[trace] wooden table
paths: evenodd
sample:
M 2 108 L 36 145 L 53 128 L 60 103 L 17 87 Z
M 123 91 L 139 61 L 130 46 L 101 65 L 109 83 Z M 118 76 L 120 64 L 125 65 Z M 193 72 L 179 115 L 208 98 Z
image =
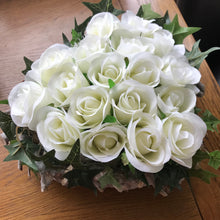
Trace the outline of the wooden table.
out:
M 205 219 L 209 220 L 220 219 L 220 177 L 213 179 L 209 185 L 196 179 L 192 179 L 192 190 L 184 181 L 182 191 L 175 190 L 168 197 L 154 196 L 152 188 L 147 188 L 120 193 L 110 189 L 95 196 L 91 191 L 81 188 L 67 189 L 54 182 L 50 187 L 48 191 L 41 193 L 39 180 L 32 176 L 30 179 L 27 175 L 27 168 L 22 172 L 17 170 L 17 162 L 2 162 L 8 153 L 3 147 L 3 143 L 0 139 L 0 219 L 94 219 L 185 219 Z M 24 55 L 33 60 L 37 59 L 44 50 L 53 43 L 62 42 L 61 32 L 64 32 L 70 39 L 70 32 L 73 27 L 74 16 L 80 24 L 88 15 L 89 11 L 82 5 L 80 0 L 0 0 L 0 33 L 1 37 L 0 50 L 0 99 L 6 99 L 13 86 L 23 80 L 23 75 L 19 72 L 24 69 L 24 64 L 22 60 Z M 204 97 L 198 100 L 198 106 L 204 109 L 208 108 L 216 116 L 220 118 L 220 90 L 206 62 L 203 62 L 200 69 L 202 76 L 202 81 L 206 87 L 206 93 Z M 175 0 L 148 0 L 145 2 L 151 2 L 153 9 L 162 15 L 168 9 L 172 19 L 177 12 L 178 13 L 180 22 L 184 27 L 186 25 L 174 1 Z M 116 8 L 129 9 L 136 12 L 142 2 L 137 0 L 115 0 L 113 2 Z M 220 136 L 209 132 L 205 140 L 205 146 L 210 150 L 220 149 Z M 191 36 L 185 40 L 186 47 L 190 49 L 194 41 L 193 37 Z M 6 106 L 1 105 L 0 110 L 9 110 Z M 220 171 L 215 171 L 218 175 Z

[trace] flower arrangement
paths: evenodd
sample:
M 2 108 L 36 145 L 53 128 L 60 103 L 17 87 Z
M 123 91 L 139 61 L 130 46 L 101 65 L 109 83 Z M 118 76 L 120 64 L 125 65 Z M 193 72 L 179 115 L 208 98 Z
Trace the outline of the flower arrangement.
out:
M 55 44 L 44 51 L 38 60 L 32 61 L 25 57 L 26 68 L 23 72 L 25 80 L 14 87 L 9 94 L 8 101 L 11 110 L 9 115 L 0 111 L 0 125 L 9 140 L 7 147 L 9 154 L 4 161 L 19 160 L 21 165 L 27 165 L 34 173 L 39 173 L 43 191 L 53 179 L 69 187 L 76 186 L 83 186 L 102 191 L 107 187 L 113 187 L 120 191 L 151 185 L 155 186 L 155 193 L 160 193 L 164 195 L 175 187 L 179 188 L 183 178 L 189 181 L 189 176 L 197 176 L 207 182 L 216 175 L 197 167 L 197 163 L 204 159 L 209 159 L 209 165 L 217 169 L 220 165 L 220 151 L 209 152 L 202 150 L 202 143 L 208 129 L 216 132 L 219 121 L 208 110 L 203 113 L 196 108 L 196 96 L 202 95 L 204 89 L 200 82 L 201 75 L 198 69 L 204 58 L 211 52 L 220 48 L 212 48 L 204 53 L 199 51 L 199 41 L 195 43 L 191 51 L 187 51 L 182 43 L 186 36 L 199 30 L 199 28 L 183 28 L 179 26 L 177 15 L 171 22 L 167 12 L 163 17 L 152 11 L 150 5 L 142 5 L 136 15 L 130 11 L 125 12 L 114 8 L 110 0 L 102 0 L 99 4 L 83 3 L 93 12 L 93 16 L 89 17 L 79 26 L 75 19 L 75 27 L 72 31 L 72 38 L 70 42 L 63 33 L 64 44 Z M 2 104 L 8 103 L 5 99 Z M 121 20 L 116 16 L 121 15 Z

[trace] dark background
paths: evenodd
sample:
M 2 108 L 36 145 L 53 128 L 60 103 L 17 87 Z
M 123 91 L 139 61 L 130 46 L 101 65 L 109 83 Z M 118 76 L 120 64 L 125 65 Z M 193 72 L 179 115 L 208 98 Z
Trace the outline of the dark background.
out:
M 212 47 L 220 47 L 220 0 L 175 0 L 188 26 L 193 26 L 202 28 L 198 33 L 193 34 L 196 40 L 201 39 L 200 43 L 200 47 L 201 51 L 205 51 Z M 216 79 L 220 86 L 220 50 L 211 53 L 206 59 Z

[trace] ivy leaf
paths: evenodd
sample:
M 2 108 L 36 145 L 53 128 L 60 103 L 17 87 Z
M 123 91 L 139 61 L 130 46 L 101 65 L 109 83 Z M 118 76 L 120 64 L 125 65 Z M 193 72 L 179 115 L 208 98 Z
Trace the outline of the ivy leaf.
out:
M 86 30 L 87 25 L 91 19 L 93 17 L 91 16 L 87 18 L 84 22 L 79 25 L 77 23 L 76 17 L 74 21 L 75 25 L 74 29 L 77 33 L 81 33 L 82 36 L 84 36 L 85 28 Z
M 9 104 L 7 99 L 5 100 L 0 100 L 0 104 Z
M 65 160 L 65 162 L 69 163 L 67 164 L 71 164 L 75 167 L 80 164 L 80 143 L 79 139 L 78 139 L 73 146 L 71 150 L 69 155 L 68 156 Z
M 167 10 L 165 14 L 163 17 L 155 18 L 156 19 L 152 22 L 158 24 L 159 26 L 164 27 L 165 24 L 170 24 L 171 23 L 168 12 Z
M 158 108 L 158 115 L 161 120 L 162 120 L 166 118 L 166 114 L 164 113 Z
M 202 115 L 203 116 L 201 116 L 203 120 L 206 124 L 207 125 L 207 129 L 213 132 L 215 131 L 218 132 L 218 127 L 216 127 L 220 124 L 220 120 L 218 119 L 214 116 L 212 114 L 210 111 L 206 110 Z
M 16 130 L 16 126 L 13 121 L 12 122 L 11 116 L 6 113 L 3 113 L 1 110 L 0 112 L 0 126 L 3 131 L 9 140 L 13 140 L 15 136 L 16 131 L 14 130 Z
M 115 82 L 111 79 L 108 79 L 109 88 L 111 89 L 112 88 L 115 86 Z
M 93 84 L 89 79 L 87 73 L 83 73 L 84 76 L 90 85 L 94 85 Z
M 200 40 L 199 40 L 195 42 L 193 46 L 191 51 L 186 51 L 186 53 L 185 54 L 190 64 L 191 65 L 198 69 L 199 69 L 200 66 L 203 61 L 209 54 L 210 53 L 217 50 L 220 50 L 220 47 L 213 47 L 206 51 L 202 52 L 200 51 L 199 46 Z
M 141 5 L 138 11 L 137 16 L 141 17 L 147 20 L 149 20 L 157 18 L 161 18 L 161 15 L 153 11 L 152 12 L 151 5 L 152 4 L 143 4 L 145 5 Z
M 103 121 L 103 123 L 115 123 L 116 122 L 116 118 L 115 117 L 111 115 L 107 115 Z
M 29 167 L 36 172 L 38 171 L 38 169 L 36 165 L 33 160 L 29 157 L 25 150 L 20 144 L 19 142 L 14 142 L 11 144 L 4 147 L 8 150 L 9 154 L 4 160 L 5 161 L 18 160 L 20 161 Z
M 159 172 L 154 174 L 155 182 L 155 195 L 156 195 L 162 190 L 164 186 L 169 186 L 171 191 L 174 187 L 175 188 L 181 189 L 180 182 L 181 179 L 186 178 L 187 181 L 189 181 L 188 174 L 188 169 L 172 161 L 168 162 L 170 163 L 165 164 L 164 168 L 160 171 Z
M 220 151 L 218 150 L 214 151 L 209 153 L 210 159 L 208 165 L 216 169 L 217 170 L 220 166 Z
M 26 75 L 26 74 L 30 69 L 31 71 L 31 66 L 33 62 L 33 61 L 24 56 L 24 59 L 23 57 L 26 67 L 26 69 L 21 72 L 25 75 Z
M 74 46 L 77 42 L 78 43 L 82 38 L 82 33 L 80 32 L 75 31 L 77 30 L 72 29 L 72 33 L 71 31 L 72 35 L 72 39 L 70 43 L 72 43 L 70 44 Z
M 193 163 L 192 167 L 194 168 L 197 164 L 198 163 L 203 160 L 206 159 L 210 159 L 210 157 L 208 153 L 203 151 L 199 149 L 193 157 L 192 160 L 193 158 Z
M 71 45 L 70 41 L 68 39 L 64 33 L 62 33 L 63 42 L 65 45 L 70 47 Z
M 68 179 L 68 187 L 81 186 L 86 187 L 92 189 L 96 189 L 94 185 L 93 184 L 93 178 L 102 170 L 96 169 L 85 169 L 87 170 L 79 169 L 74 169 L 64 174 L 64 177 Z
M 176 15 L 173 20 L 170 24 L 164 24 L 164 29 L 168 30 L 169 31 L 173 34 L 173 37 L 175 41 L 175 44 L 182 44 L 185 37 L 196 32 L 200 30 L 202 28 L 196 27 L 181 27 L 179 24 L 178 20 L 178 16 Z
M 101 189 L 104 189 L 106 186 L 111 185 L 116 186 L 114 187 L 120 188 L 121 186 L 117 180 L 116 180 L 114 176 L 113 171 L 110 167 L 109 169 L 107 169 L 105 174 L 99 178 L 99 181 Z
M 214 177 L 216 177 L 218 176 L 213 173 L 209 171 L 201 169 L 191 169 L 190 168 L 189 173 L 190 176 L 199 178 L 205 182 L 210 184 L 210 179 Z
M 84 5 L 92 11 L 93 15 L 94 15 L 101 12 L 110 12 L 114 15 L 117 16 L 125 12 L 122 10 L 115 9 L 112 3 L 112 0 L 102 0 L 98 3 L 93 3 L 87 2 L 83 2 Z

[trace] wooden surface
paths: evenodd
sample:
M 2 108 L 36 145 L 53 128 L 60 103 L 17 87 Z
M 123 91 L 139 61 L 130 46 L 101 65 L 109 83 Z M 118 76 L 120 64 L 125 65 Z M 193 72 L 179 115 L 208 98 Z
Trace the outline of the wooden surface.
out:
M 39 180 L 33 176 L 30 179 L 27 175 L 27 170 L 21 171 L 17 171 L 17 162 L 2 162 L 8 153 L 3 147 L 3 143 L 0 139 L 0 219 L 94 219 L 175 219 L 205 219 L 209 220 L 220 219 L 220 177 L 213 179 L 210 185 L 202 182 L 196 179 L 192 179 L 192 191 L 184 181 L 182 190 L 175 190 L 168 197 L 164 198 L 160 196 L 154 197 L 152 188 L 147 188 L 120 193 L 110 189 L 95 196 L 91 191 L 81 188 L 67 189 L 54 182 L 50 187 L 48 191 L 41 193 Z M 75 16 L 80 24 L 90 13 L 82 4 L 80 0 L 0 0 L 0 35 L 1 39 L 0 48 L 0 100 L 7 98 L 8 94 L 12 87 L 23 80 L 23 75 L 19 72 L 24 69 L 24 64 L 22 60 L 24 55 L 33 60 L 37 59 L 44 50 L 52 44 L 62 42 L 61 32 L 63 32 L 70 37 L 70 32 L 73 27 L 73 20 Z M 204 97 L 198 100 L 198 106 L 204 109 L 209 109 L 216 116 L 220 118 L 220 90 L 206 62 L 203 62 L 200 69 L 202 76 L 202 81 L 206 87 L 206 93 Z M 183 26 L 186 26 L 176 5 L 173 0 L 147 0 L 146 2 L 151 2 L 153 9 L 163 15 L 167 9 L 172 19 L 177 12 L 179 14 L 180 22 Z M 128 9 L 136 12 L 140 4 L 144 2 L 140 0 L 115 0 L 113 2 L 116 8 Z M 205 146 L 208 150 L 220 149 L 220 138 L 219 134 L 209 132 L 204 142 Z M 190 49 L 194 41 L 191 35 L 185 41 L 186 47 Z M 0 110 L 8 110 L 7 106 L 0 105 Z M 214 172 L 220 175 L 219 170 Z

